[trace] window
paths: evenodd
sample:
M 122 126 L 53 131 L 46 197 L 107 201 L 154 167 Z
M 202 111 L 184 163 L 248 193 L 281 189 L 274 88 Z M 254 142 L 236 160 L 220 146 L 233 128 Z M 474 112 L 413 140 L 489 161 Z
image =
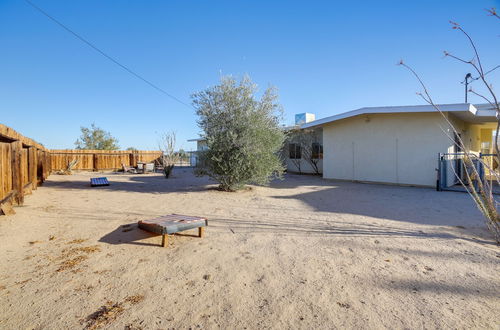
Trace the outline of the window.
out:
M 290 143 L 289 146 L 289 158 L 292 159 L 301 159 L 301 147 L 299 144 L 295 143 Z
M 312 158 L 315 159 L 323 159 L 323 146 L 319 143 L 312 143 Z

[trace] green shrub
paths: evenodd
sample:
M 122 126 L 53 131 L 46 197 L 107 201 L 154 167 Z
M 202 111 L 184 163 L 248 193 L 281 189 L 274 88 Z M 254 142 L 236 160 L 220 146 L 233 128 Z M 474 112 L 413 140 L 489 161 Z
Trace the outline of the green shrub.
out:
M 284 170 L 283 163 L 279 155 L 285 139 L 285 135 L 279 124 L 282 112 L 280 106 L 277 102 L 277 94 L 275 89 L 271 87 L 266 90 L 260 100 L 255 99 L 256 87 L 247 76 L 238 83 L 232 78 L 226 77 L 221 79 L 221 83 L 193 95 L 193 102 L 199 117 L 198 123 L 203 132 L 203 136 L 207 141 L 208 149 L 200 154 L 201 173 L 205 173 L 220 183 L 220 189 L 227 191 L 233 191 L 243 188 L 247 183 L 266 184 L 273 178 L 280 177 Z

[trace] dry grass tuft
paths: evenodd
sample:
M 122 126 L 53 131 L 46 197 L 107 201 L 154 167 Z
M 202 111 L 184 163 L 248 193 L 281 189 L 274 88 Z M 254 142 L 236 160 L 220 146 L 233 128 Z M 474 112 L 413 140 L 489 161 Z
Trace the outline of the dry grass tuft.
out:
M 66 258 L 74 255 L 84 253 L 89 254 L 101 251 L 101 247 L 97 245 L 92 245 L 94 246 L 81 247 L 77 247 L 69 249 L 64 249 L 62 252 L 62 258 Z
M 26 280 L 15 282 L 16 285 L 23 285 L 30 281 L 32 279 L 26 279 Z
M 42 243 L 42 241 L 34 240 L 36 241 L 30 241 L 29 244 L 32 245 L 39 243 Z
M 49 241 L 51 241 L 55 239 L 56 237 L 54 235 L 50 235 L 52 236 L 49 236 Z
M 122 303 L 115 303 L 111 301 L 107 301 L 105 305 L 101 306 L 98 310 L 90 315 L 84 320 L 82 320 L 82 324 L 86 323 L 84 329 L 88 329 L 93 330 L 103 326 L 109 325 L 112 322 L 125 311 L 125 303 L 129 303 L 130 305 L 134 305 L 139 303 L 144 300 L 144 296 L 142 295 L 127 296 Z M 126 329 L 140 329 L 138 328 L 127 328 L 126 325 Z
M 341 302 L 337 302 L 337 306 L 338 305 L 343 308 L 349 309 L 351 307 L 350 304 Z
M 127 296 L 129 297 L 125 298 L 125 301 L 131 303 L 133 305 L 137 304 L 144 300 L 144 295 L 136 295 L 132 296 Z
M 71 259 L 69 259 L 62 262 L 60 266 L 56 271 L 59 272 L 71 269 L 73 268 L 85 260 L 89 258 L 87 257 L 89 256 L 81 255 Z
M 99 252 L 101 251 L 101 247 L 97 245 L 92 245 L 94 246 L 80 247 L 71 250 L 75 250 L 75 251 L 89 254 L 92 253 Z
M 94 290 L 94 286 L 92 285 L 83 285 L 79 287 L 74 289 L 74 291 L 81 292 L 85 292 L 89 293 L 93 288 Z
M 87 323 L 84 329 L 88 329 L 93 330 L 111 323 L 113 321 L 120 315 L 124 312 L 124 308 L 122 303 L 113 303 L 112 301 L 108 301 L 105 305 L 101 306 L 98 310 L 90 315 L 85 319 L 84 323 Z
M 72 272 L 77 273 L 83 271 L 80 269 L 74 270 L 73 268 L 85 260 L 89 257 L 86 255 L 93 253 L 101 251 L 101 247 L 97 245 L 82 247 L 77 247 L 69 249 L 64 249 L 60 258 L 63 259 L 67 259 L 62 262 L 60 266 L 56 271 L 59 272 L 67 270 L 72 269 Z M 77 257 L 72 257 L 75 256 Z
M 86 239 L 75 239 L 66 243 L 69 244 L 80 244 L 88 240 Z
M 127 324 L 126 326 L 125 324 L 124 330 L 143 330 L 143 328 L 139 325 L 131 324 Z

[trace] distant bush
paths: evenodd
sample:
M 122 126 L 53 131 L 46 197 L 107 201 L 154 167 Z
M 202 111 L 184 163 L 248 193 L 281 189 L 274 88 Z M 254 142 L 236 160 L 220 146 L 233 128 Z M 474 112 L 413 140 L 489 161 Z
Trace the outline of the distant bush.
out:
M 93 123 L 92 123 L 90 128 L 85 127 L 81 127 L 81 135 L 79 139 L 75 142 L 76 149 L 102 150 L 119 150 L 118 141 L 116 138 L 112 137 L 110 133 L 98 127 Z

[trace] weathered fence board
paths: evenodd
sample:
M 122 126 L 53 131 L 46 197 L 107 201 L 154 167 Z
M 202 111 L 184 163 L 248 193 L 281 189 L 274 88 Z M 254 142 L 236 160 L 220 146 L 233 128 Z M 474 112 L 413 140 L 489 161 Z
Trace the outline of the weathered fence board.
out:
M 12 204 L 22 205 L 24 202 L 24 196 L 37 187 L 38 183 L 44 181 L 50 173 L 50 154 L 49 150 L 33 140 L 23 136 L 14 130 L 0 123 L 0 214 L 13 213 L 12 208 Z
M 72 161 L 77 160 L 77 164 L 72 168 L 75 170 L 88 170 L 92 171 L 109 170 L 117 170 L 122 168 L 122 165 L 129 166 L 137 166 L 137 162 L 153 162 L 161 156 L 161 151 L 148 151 L 96 150 L 51 150 L 51 164 L 52 170 L 65 170 Z
M 12 190 L 12 175 L 10 170 L 11 166 L 11 143 L 6 143 L 0 142 L 0 200 L 7 196 Z

